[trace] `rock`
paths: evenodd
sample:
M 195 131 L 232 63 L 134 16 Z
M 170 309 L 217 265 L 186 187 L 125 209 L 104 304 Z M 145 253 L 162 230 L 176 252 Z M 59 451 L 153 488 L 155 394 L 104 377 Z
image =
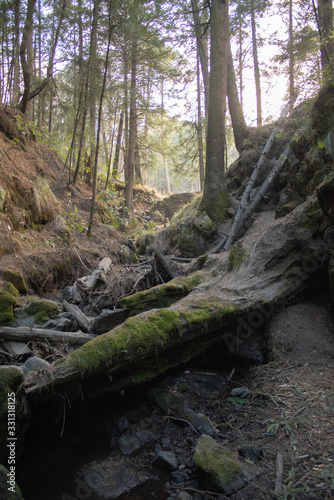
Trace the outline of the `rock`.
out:
M 135 434 L 124 434 L 117 439 L 117 445 L 119 449 L 123 455 L 128 455 L 140 448 L 141 444 Z
M 184 471 L 175 471 L 170 473 L 174 481 L 179 484 L 183 484 L 189 481 L 190 477 L 188 473 Z
M 137 486 L 147 479 L 147 477 L 133 468 L 128 464 L 124 465 L 118 460 L 112 457 L 100 462 L 94 462 L 83 468 L 80 472 L 81 482 L 80 487 L 81 498 L 91 498 L 92 494 L 102 500 L 110 500 L 117 499 L 127 491 Z
M 231 396 L 236 397 L 244 398 L 245 399 L 251 397 L 252 394 L 250 390 L 246 387 L 240 387 L 233 389 L 231 392 Z
M 125 416 L 121 416 L 116 420 L 115 424 L 117 431 L 121 434 L 126 430 L 129 428 L 130 424 L 128 420 Z
M 56 316 L 60 313 L 60 309 L 57 303 L 53 301 L 44 299 L 36 300 L 31 302 L 28 306 L 23 309 L 23 315 L 29 316 L 33 316 L 35 323 L 39 324 L 44 323 L 49 319 Z
M 160 451 L 155 459 L 153 463 L 158 466 L 169 471 L 176 471 L 178 468 L 178 460 L 175 454 L 170 452 L 164 451 Z
M 179 493 L 177 497 L 176 496 L 176 500 L 192 500 L 192 496 L 187 492 L 183 491 L 184 492 Z
M 262 449 L 260 448 L 248 446 L 241 446 L 238 451 L 239 455 L 247 459 L 252 459 L 250 460 L 256 461 L 260 460 L 264 458 L 264 453 Z
M 200 483 L 203 488 L 211 491 L 220 492 L 227 494 L 234 492 L 244 486 L 249 481 L 239 461 L 234 458 L 226 447 L 224 447 L 208 436 L 203 435 L 199 439 L 195 451 L 194 460 L 199 472 Z
M 129 455 L 142 446 L 147 443 L 158 438 L 156 434 L 151 431 L 147 430 L 142 430 L 132 434 L 128 433 L 121 436 L 117 439 L 117 445 L 119 449 L 123 455 Z
M 1 500 L 24 500 L 21 491 L 19 487 L 15 481 L 15 473 L 12 477 L 10 474 L 11 471 L 9 471 L 2 465 L 0 465 L 0 496 Z
M 17 303 L 17 300 L 15 296 L 5 291 L 0 290 L 0 325 L 7 325 L 13 322 L 14 318 L 14 308 Z
M 139 441 L 142 445 L 144 444 L 152 441 L 158 439 L 158 435 L 153 432 L 149 430 L 142 430 L 137 432 L 136 431 L 136 436 Z
M 15 288 L 19 291 L 20 294 L 26 294 L 28 290 L 27 286 L 23 277 L 22 274 L 16 271 L 6 270 L 0 270 L 1 277 L 6 281 L 7 281 L 13 284 Z
M 91 331 L 94 334 L 98 335 L 109 331 L 118 325 L 124 322 L 128 317 L 130 313 L 130 309 L 118 309 L 112 310 L 108 309 L 104 309 L 99 316 L 95 318 L 92 324 Z
M 15 358 L 18 358 L 27 354 L 31 355 L 32 353 L 31 349 L 28 346 L 25 342 L 9 341 L 4 341 L 2 345 L 3 348 L 8 352 Z
M 51 365 L 46 361 L 38 357 L 34 356 L 27 359 L 27 360 L 21 367 L 22 372 L 25 374 L 32 372 L 37 371 L 41 369 L 45 369 L 49 370 Z
M 48 320 L 47 322 L 42 325 L 42 328 L 51 329 L 53 329 L 59 331 L 68 331 L 66 332 L 74 331 L 78 331 L 79 329 L 77 322 L 76 322 L 74 317 L 71 313 L 67 312 L 60 314 L 57 318 Z

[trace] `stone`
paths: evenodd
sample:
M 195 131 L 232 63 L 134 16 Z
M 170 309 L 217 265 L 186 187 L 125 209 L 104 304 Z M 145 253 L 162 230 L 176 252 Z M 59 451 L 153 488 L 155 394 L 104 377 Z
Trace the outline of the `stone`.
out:
M 24 500 L 21 491 L 19 487 L 15 481 L 15 473 L 11 481 L 10 471 L 9 471 L 2 465 L 0 465 L 0 496 L 1 500 Z M 10 486 L 11 490 L 8 490 Z
M 141 447 L 141 444 L 135 434 L 124 434 L 117 439 L 117 445 L 119 449 L 123 455 L 128 455 L 132 453 Z
M 246 387 L 240 387 L 233 389 L 231 392 L 231 396 L 236 397 L 244 398 L 245 399 L 251 397 L 252 394 L 250 390 Z
M 2 345 L 3 348 L 13 356 L 16 358 L 23 356 L 27 354 L 31 355 L 32 353 L 31 349 L 28 346 L 25 342 L 11 341 L 4 341 Z
M 170 473 L 174 481 L 179 484 L 183 484 L 189 481 L 190 477 L 188 473 L 184 471 L 174 471 Z
M 183 491 L 184 492 L 179 493 L 177 497 L 176 496 L 176 500 L 192 500 L 192 496 L 187 492 Z
M 129 428 L 130 424 L 128 420 L 125 416 L 122 416 L 118 418 L 117 419 L 115 423 L 115 424 L 117 431 L 121 434 L 126 430 Z
M 139 448 L 145 444 L 158 438 L 156 434 L 151 431 L 147 430 L 142 430 L 132 434 L 128 433 L 121 436 L 117 439 L 117 445 L 119 449 L 123 455 L 128 455 L 132 453 Z
M 102 500 L 111 500 L 119 498 L 126 492 L 142 483 L 147 478 L 142 472 L 140 473 L 128 464 L 124 465 L 117 459 L 111 457 L 99 462 L 93 462 L 80 471 L 80 486 L 81 498 L 86 498 L 97 497 Z
M 67 312 L 60 314 L 57 318 L 49 320 L 42 325 L 42 328 L 49 329 L 53 329 L 59 331 L 68 331 L 66 332 L 74 331 L 78 331 L 79 329 L 74 317 L 71 313 Z
M 158 439 L 158 435 L 153 432 L 149 430 L 141 430 L 136 432 L 136 436 L 140 443 L 143 444 L 150 442 L 154 440 Z
M 25 363 L 21 366 L 21 369 L 24 374 L 31 372 L 37 371 L 41 369 L 45 369 L 49 370 L 50 366 L 50 364 L 46 361 L 38 357 L 34 356 L 27 359 Z
M 153 463 L 158 466 L 166 470 L 171 471 L 176 471 L 178 468 L 178 460 L 175 454 L 167 451 L 160 451 L 155 459 Z
M 233 457 L 229 450 L 221 445 L 209 436 L 204 435 L 199 437 L 195 451 L 194 460 L 197 467 L 200 483 L 202 488 L 212 491 L 227 494 L 231 493 L 241 488 L 247 483 L 249 479 L 246 475 L 239 461 Z
M 245 445 L 245 446 L 240 447 L 238 451 L 239 455 L 247 459 L 251 460 L 256 461 L 260 460 L 264 458 L 264 453 L 262 449 L 260 448 Z

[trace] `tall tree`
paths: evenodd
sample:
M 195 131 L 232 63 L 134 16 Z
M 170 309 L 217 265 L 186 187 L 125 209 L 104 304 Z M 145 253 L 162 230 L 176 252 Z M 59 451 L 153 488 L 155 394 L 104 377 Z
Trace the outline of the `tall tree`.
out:
M 318 26 L 321 44 L 321 63 L 323 75 L 326 77 L 326 75 L 333 75 L 334 71 L 334 44 L 333 21 L 333 0 L 318 0 Z
M 228 8 L 228 0 L 212 0 L 210 21 L 211 27 L 211 69 L 210 74 L 209 97 L 208 125 L 206 151 L 206 164 L 205 181 L 203 195 L 200 206 L 201 210 L 206 212 L 213 221 L 217 222 L 221 220 L 226 203 L 226 194 L 224 174 L 225 166 L 225 119 L 227 84 L 228 50 L 229 31 Z
M 253 55 L 254 67 L 254 72 L 256 92 L 257 116 L 257 125 L 258 127 L 262 126 L 262 107 L 261 92 L 260 73 L 258 57 L 258 47 L 256 29 L 256 19 L 255 4 L 255 0 L 250 0 L 250 12 L 251 16 L 252 36 Z
M 32 43 L 33 33 L 33 15 L 35 7 L 36 0 L 28 0 L 27 7 L 26 17 L 22 35 L 22 39 L 20 47 L 20 57 L 23 74 L 24 86 L 24 90 L 22 98 L 20 104 L 20 108 L 23 114 L 25 114 L 27 110 L 32 81 L 33 69 L 33 47 Z

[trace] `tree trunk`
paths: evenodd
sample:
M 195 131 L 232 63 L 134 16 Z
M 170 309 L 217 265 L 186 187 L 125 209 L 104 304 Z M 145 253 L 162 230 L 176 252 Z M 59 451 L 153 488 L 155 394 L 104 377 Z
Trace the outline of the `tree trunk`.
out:
M 199 210 L 205 211 L 214 222 L 222 221 L 224 207 L 226 207 L 226 200 L 224 172 L 225 162 L 225 121 L 227 81 L 228 40 L 229 36 L 228 9 L 228 0 L 213 0 L 211 8 L 211 67 L 209 93 L 209 106 L 207 140 L 206 149 L 206 164 L 205 181 L 203 195 Z
M 97 178 L 98 162 L 99 150 L 101 127 L 103 108 L 103 103 L 104 95 L 106 84 L 109 58 L 111 38 L 112 33 L 111 18 L 111 3 L 109 6 L 109 22 L 108 43 L 106 56 L 102 86 L 100 98 L 98 120 L 98 124 L 96 144 L 94 159 L 93 178 L 93 182 L 92 197 L 90 215 L 89 219 L 87 232 L 87 236 L 90 236 L 92 231 L 94 214 L 95 212 L 95 205 L 97 186 Z
M 94 157 L 96 153 L 95 147 L 96 145 L 96 100 L 97 90 L 96 86 L 97 76 L 97 69 L 96 65 L 97 57 L 97 39 L 98 17 L 99 8 L 101 0 L 93 0 L 94 4 L 93 11 L 93 17 L 91 35 L 90 43 L 89 62 L 89 125 L 90 147 L 90 154 L 92 158 L 94 164 Z
M 113 161 L 112 176 L 113 178 L 117 178 L 120 162 L 120 154 L 122 142 L 123 129 L 124 121 L 124 108 L 122 108 L 120 115 L 119 122 L 117 138 L 115 150 L 114 163 Z
M 27 12 L 26 17 L 25 24 L 23 29 L 22 38 L 20 49 L 20 57 L 23 74 L 24 85 L 24 89 L 22 98 L 20 104 L 20 109 L 24 115 L 27 111 L 29 97 L 31 86 L 31 80 L 33 72 L 33 49 L 32 45 L 33 27 L 33 14 L 35 7 L 36 0 L 28 0 L 27 7 Z
M 199 59 L 201 67 L 203 82 L 204 86 L 205 104 L 205 117 L 208 113 L 209 99 L 209 75 L 208 52 L 206 36 L 206 31 L 204 34 L 201 24 L 201 20 L 199 15 L 199 11 L 198 4 L 197 0 L 191 0 L 192 12 L 194 21 L 194 25 L 197 47 L 197 52 Z
M 232 52 L 230 43 L 229 41 L 228 48 L 228 62 L 227 85 L 227 90 L 229 109 L 230 114 L 232 123 L 235 142 L 235 146 L 239 153 L 241 152 L 244 140 L 248 137 L 248 130 L 243 113 L 242 108 L 239 101 L 238 93 L 233 64 Z
M 289 0 L 289 50 L 288 48 L 289 54 L 289 91 L 290 99 L 291 99 L 294 93 L 294 89 L 295 85 L 294 80 L 294 46 L 293 23 L 293 0 Z
M 19 32 L 20 10 L 20 0 L 16 0 L 13 2 L 14 18 L 14 64 L 13 87 L 13 93 L 12 102 L 14 106 L 18 103 L 19 91 L 19 54 L 20 50 L 19 43 Z
M 202 115 L 201 104 L 201 87 L 200 82 L 199 61 L 199 57 L 197 53 L 197 137 L 198 147 L 199 169 L 199 173 L 200 189 L 202 192 L 204 185 L 204 177 L 205 173 L 204 162 L 203 137 Z
M 74 344 L 81 345 L 93 339 L 95 335 L 78 332 L 63 332 L 55 330 L 40 328 L 34 328 L 22 326 L 16 327 L 10 327 L 0 326 L 0 333 L 1 339 L 27 342 L 36 341 L 47 341 L 51 344 L 61 344 L 65 343 L 73 345 Z
M 257 43 L 256 29 L 255 12 L 255 7 L 254 0 L 251 0 L 251 15 L 252 37 L 253 54 L 254 70 L 255 82 L 256 92 L 257 114 L 257 126 L 260 127 L 262 126 L 262 110 L 261 95 L 260 74 L 258 58 Z
M 130 109 L 129 132 L 129 140 L 128 157 L 125 182 L 126 180 L 125 198 L 126 196 L 126 205 L 130 213 L 133 214 L 134 207 L 133 206 L 133 189 L 134 183 L 135 161 L 136 133 L 137 112 L 136 107 L 136 96 L 137 56 L 137 42 L 135 39 L 132 44 L 131 57 L 131 77 L 130 100 Z
M 333 0 L 318 0 L 318 5 L 319 27 L 321 43 L 321 63 L 323 75 L 326 78 L 329 74 L 333 74 L 333 62 L 334 50 L 333 27 Z

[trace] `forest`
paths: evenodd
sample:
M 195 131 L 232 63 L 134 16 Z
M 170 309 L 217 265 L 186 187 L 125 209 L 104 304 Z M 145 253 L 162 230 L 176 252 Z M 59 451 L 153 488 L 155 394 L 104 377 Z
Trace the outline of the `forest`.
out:
M 280 1 L 256 0 L 220 2 L 133 1 L 55 2 L 30 0 L 26 1 L 1 2 L 1 71 L 0 102 L 16 106 L 29 122 L 38 139 L 52 145 L 65 161 L 69 184 L 75 184 L 81 177 L 93 185 L 96 176 L 107 185 L 110 177 L 124 179 L 126 184 L 126 208 L 133 211 L 133 184 L 146 184 L 163 193 L 202 190 L 204 185 L 206 154 L 208 124 L 210 67 L 215 64 L 212 50 L 221 37 L 221 63 L 217 94 L 211 89 L 214 108 L 227 97 L 228 109 L 213 126 L 220 129 L 224 146 L 220 168 L 224 170 L 236 157 L 247 137 L 247 126 L 261 126 L 279 115 L 279 108 L 292 96 L 294 87 L 299 86 L 299 99 L 311 98 L 319 88 L 328 70 L 333 52 L 332 29 L 332 1 Z M 222 2 L 226 11 L 220 12 Z

